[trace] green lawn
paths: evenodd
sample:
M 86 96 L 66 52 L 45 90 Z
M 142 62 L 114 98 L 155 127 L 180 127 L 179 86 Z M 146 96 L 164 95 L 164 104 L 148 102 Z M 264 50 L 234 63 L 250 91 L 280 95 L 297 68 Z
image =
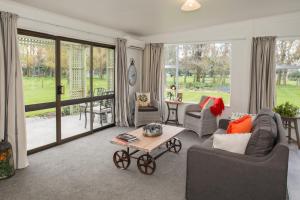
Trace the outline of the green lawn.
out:
M 179 80 L 179 91 L 183 93 L 183 102 L 189 102 L 198 103 L 202 95 L 222 97 L 226 106 L 230 104 L 230 94 L 226 92 L 222 91 L 218 91 L 218 89 L 213 90 L 214 86 L 216 88 L 221 87 L 213 84 L 212 78 L 206 78 L 206 84 L 200 83 L 193 84 L 195 78 L 192 76 L 187 77 L 185 85 L 184 82 L 184 77 L 180 75 Z M 296 81 L 289 80 L 286 86 L 276 86 L 276 95 L 277 105 L 284 103 L 287 101 L 300 107 L 300 86 L 296 84 Z M 174 77 L 167 76 L 166 82 L 167 86 L 167 90 L 171 85 L 175 84 Z M 225 84 L 229 89 L 230 82 L 230 78 L 225 79 Z M 187 87 L 195 87 L 192 89 L 184 89 Z M 195 88 L 196 85 L 199 88 Z M 212 89 L 208 88 L 212 86 Z
M 25 105 L 28 105 L 41 103 L 54 102 L 56 101 L 55 92 L 55 78 L 53 77 L 24 77 L 23 79 L 24 95 L 24 99 Z M 52 109 L 48 109 L 37 111 L 26 113 L 26 117 L 40 115 L 38 116 L 47 115 L 51 115 L 55 114 L 55 110 L 54 108 Z M 104 79 L 94 78 L 93 82 L 94 88 L 108 88 L 108 82 L 106 78 L 106 77 L 102 78 Z M 62 96 L 62 100 L 66 100 L 70 99 L 69 88 L 69 84 L 67 78 L 63 78 L 62 81 L 62 85 L 65 86 L 65 91 L 63 95 Z M 90 80 L 91 79 L 87 78 L 86 93 L 88 93 L 90 85 Z
M 55 77 L 41 77 L 43 78 L 35 77 L 24 77 L 23 79 L 24 87 L 25 105 L 50 102 L 55 102 Z M 179 86 L 179 91 L 183 93 L 183 102 L 191 102 L 198 103 L 202 95 L 222 97 L 226 105 L 230 105 L 230 93 L 223 91 L 217 91 L 209 88 L 212 83 L 212 79 L 207 78 L 207 83 L 198 83 L 194 85 L 190 86 L 193 83 L 193 77 L 188 77 L 186 83 L 191 89 L 185 89 L 184 81 L 184 77 L 180 77 Z M 300 107 L 300 86 L 297 86 L 295 81 L 289 81 L 286 86 L 277 86 L 277 105 L 288 101 Z M 94 88 L 108 88 L 108 82 L 106 76 L 102 79 L 96 78 L 93 79 Z M 26 116 L 47 115 L 55 115 L 55 109 L 46 109 L 43 110 L 26 113 Z M 63 78 L 62 83 L 65 87 L 65 93 L 62 97 L 62 100 L 70 99 L 69 90 L 69 84 L 67 78 Z M 167 77 L 167 85 L 168 87 L 173 84 L 174 79 L 171 77 Z M 89 88 L 90 79 L 87 79 L 87 83 L 86 88 Z M 229 88 L 229 78 L 226 81 L 227 88 Z M 85 91 L 88 92 L 88 89 Z
M 277 90 L 276 93 L 277 97 L 277 101 L 276 104 L 279 105 L 288 101 L 289 102 L 300 107 L 300 86 L 298 86 L 295 84 L 293 84 L 289 83 L 288 85 L 284 86 L 277 86 Z
M 205 90 L 199 91 L 185 90 L 183 93 L 183 100 L 184 102 L 188 102 L 199 103 L 201 96 L 207 96 L 222 97 L 225 105 L 229 105 L 230 103 L 230 94 L 228 93 L 215 91 L 211 91 Z
M 190 76 L 186 77 L 186 81 L 184 81 L 184 76 L 179 76 L 179 86 L 178 91 L 183 93 L 183 100 L 184 102 L 193 103 L 199 103 L 201 96 L 207 96 L 222 97 L 226 106 L 230 104 L 230 95 L 229 91 L 230 85 L 230 78 L 228 77 L 225 81 L 225 86 L 222 87 L 223 84 L 213 83 L 213 79 L 208 77 L 205 79 L 205 83 L 199 82 L 194 82 L 194 76 Z M 171 85 L 175 84 L 175 82 L 174 77 L 172 77 L 168 75 L 166 79 L 167 90 Z M 228 92 L 220 90 L 223 88 L 227 88 Z

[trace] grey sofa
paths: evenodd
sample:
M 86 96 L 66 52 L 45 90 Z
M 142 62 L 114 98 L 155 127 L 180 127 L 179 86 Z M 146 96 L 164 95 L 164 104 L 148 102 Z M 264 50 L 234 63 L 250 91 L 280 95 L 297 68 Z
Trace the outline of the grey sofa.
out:
M 209 108 L 201 110 L 199 106 L 199 104 L 191 104 L 186 107 L 183 126 L 187 129 L 191 130 L 197 133 L 201 136 L 213 134 L 216 131 L 217 127 L 217 118 L 211 112 Z M 202 96 L 200 102 L 201 102 L 206 99 L 206 96 Z
M 274 118 L 277 125 L 277 140 L 273 149 L 265 156 L 260 157 L 237 154 L 212 148 L 212 138 L 209 139 L 201 145 L 193 146 L 188 150 L 187 161 L 186 196 L 186 200 L 283 200 L 288 197 L 287 190 L 287 178 L 289 151 L 287 144 L 285 131 L 282 125 L 281 119 L 279 115 L 275 114 Z M 229 120 L 220 120 L 219 127 L 215 134 L 224 133 Z

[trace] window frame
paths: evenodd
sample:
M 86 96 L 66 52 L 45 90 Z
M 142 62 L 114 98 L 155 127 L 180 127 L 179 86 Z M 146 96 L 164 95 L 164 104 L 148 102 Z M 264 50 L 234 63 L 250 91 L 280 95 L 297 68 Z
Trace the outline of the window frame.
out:
M 298 70 L 300 73 L 300 57 L 299 60 L 299 64 L 288 64 L 277 62 L 277 58 L 276 57 L 278 53 L 278 42 L 281 41 L 298 41 L 300 43 L 300 37 L 292 36 L 294 37 L 278 37 L 276 38 L 275 57 L 275 66 L 276 64 L 275 71 L 276 71 L 275 74 L 275 106 L 279 106 L 281 104 L 285 102 L 283 102 L 279 103 L 278 100 L 278 87 L 284 85 L 278 85 L 277 82 L 278 75 L 277 74 L 278 67 L 281 66 L 287 65 L 288 66 L 294 66 L 299 68 L 295 70 Z M 287 71 L 292 70 L 291 68 L 288 68 Z M 300 44 L 299 46 L 300 49 Z M 288 81 L 288 76 L 287 79 Z M 292 103 L 291 101 L 290 103 Z
M 180 80 L 179 79 L 179 70 L 181 69 L 180 66 L 178 57 L 179 58 L 180 57 L 179 54 L 180 45 L 189 45 L 202 44 L 207 45 L 220 43 L 218 44 L 229 44 L 230 46 L 230 58 L 229 78 L 230 78 L 229 82 L 230 86 L 229 87 L 229 91 L 228 96 L 229 94 L 229 100 L 228 104 L 225 104 L 226 107 L 230 107 L 231 103 L 232 85 L 231 74 L 232 76 L 232 42 L 230 41 L 211 41 L 209 42 L 201 42 L 185 43 L 181 43 L 165 44 L 165 46 L 167 45 L 172 46 L 172 45 L 176 46 L 176 59 L 175 64 L 170 64 L 164 63 L 164 90 L 168 89 L 167 86 L 167 82 L 166 69 L 171 69 L 175 69 L 176 70 L 175 77 L 176 75 L 175 81 L 175 85 L 177 89 L 175 95 L 177 96 L 179 85 Z M 182 101 L 185 103 L 198 103 L 200 102 L 187 101 Z M 184 96 L 185 89 L 180 89 Z M 164 91 L 164 98 L 167 99 L 167 98 Z M 220 92 L 220 90 L 211 90 L 214 91 Z M 201 92 L 201 90 L 197 90 L 197 92 Z M 166 67 L 166 66 L 170 66 L 167 68 Z M 200 101 L 200 97 L 199 100 Z
M 113 123 L 102 127 L 96 128 L 95 129 L 91 128 L 91 130 L 68 138 L 62 139 L 61 130 L 61 119 L 57 119 L 62 117 L 61 112 L 61 108 L 65 106 L 83 103 L 88 101 L 91 102 L 97 101 L 105 99 L 113 99 L 113 104 L 115 108 L 116 104 L 115 99 L 116 83 L 115 85 L 116 75 L 115 73 L 116 69 L 116 64 L 115 60 L 116 56 L 116 46 L 114 45 L 100 43 L 84 40 L 66 37 L 60 36 L 39 32 L 18 28 L 17 31 L 18 35 L 33 37 L 44 39 L 49 39 L 55 41 L 55 74 L 61 74 L 61 43 L 65 41 L 70 42 L 82 44 L 90 46 L 90 67 L 91 83 L 90 88 L 94 89 L 93 88 L 92 78 L 93 66 L 93 47 L 97 47 L 110 49 L 114 50 L 114 54 L 113 87 L 114 94 L 103 96 L 94 96 L 92 91 L 91 96 L 78 99 L 61 100 L 60 95 L 56 95 L 55 102 L 49 102 L 34 104 L 25 105 L 25 112 L 28 112 L 52 108 L 56 108 L 56 142 L 44 145 L 33 149 L 27 150 L 28 155 L 42 151 L 74 140 L 94 133 L 95 132 L 100 131 L 107 128 L 115 126 L 115 115 L 113 118 Z M 55 85 L 58 86 L 61 82 L 61 75 L 55 77 Z

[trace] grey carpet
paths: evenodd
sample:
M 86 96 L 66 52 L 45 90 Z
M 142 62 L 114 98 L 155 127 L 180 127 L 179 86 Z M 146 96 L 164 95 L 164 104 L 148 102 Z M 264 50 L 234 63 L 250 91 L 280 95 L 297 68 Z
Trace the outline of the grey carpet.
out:
M 200 142 L 197 136 L 192 133 L 187 133 L 178 137 L 182 139 L 183 149 L 179 154 L 169 153 L 164 155 L 157 160 L 157 171 L 151 176 L 147 176 L 140 173 L 137 168 L 135 159 L 131 164 L 128 170 L 120 170 L 115 167 L 112 160 L 112 154 L 121 147 L 108 143 L 113 136 L 130 129 L 118 128 L 115 127 L 95 134 L 30 156 L 30 167 L 17 172 L 15 176 L 10 179 L 0 182 L 0 199 L 10 200 L 14 199 L 31 200 L 35 199 L 42 200 L 51 199 L 62 200 L 70 199 L 75 200 L 79 199 L 92 200 L 98 199 L 105 200 L 127 200 L 139 200 L 162 199 L 169 200 L 184 199 L 185 185 L 185 178 L 186 152 L 187 148 L 193 144 Z
M 151 176 L 147 176 L 140 173 L 137 168 L 135 160 L 134 160 L 128 170 L 120 170 L 115 167 L 112 161 L 112 156 L 115 151 L 121 149 L 108 141 L 114 136 L 122 132 L 125 132 L 131 129 L 117 128 L 115 127 L 95 134 L 30 156 L 30 167 L 23 170 L 18 171 L 16 175 L 8 180 L 0 181 L 0 199 L 11 200 L 73 200 L 138 200 L 183 200 L 185 191 L 186 151 L 188 147 L 194 144 L 201 143 L 201 140 L 194 134 L 188 132 L 180 135 L 183 145 L 182 151 L 178 154 L 168 153 L 161 157 L 157 162 L 157 171 Z M 296 188 L 299 188 L 300 173 L 299 169 L 300 165 L 300 156 L 299 152 L 296 148 L 292 148 L 290 161 L 289 184 L 292 200 L 300 199 L 300 195 Z

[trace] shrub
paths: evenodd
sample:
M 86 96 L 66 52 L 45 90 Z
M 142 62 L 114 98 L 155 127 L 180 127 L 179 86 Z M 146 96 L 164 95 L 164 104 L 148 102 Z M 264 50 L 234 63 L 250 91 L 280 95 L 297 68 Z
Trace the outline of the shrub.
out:
M 281 116 L 286 117 L 294 117 L 298 114 L 299 108 L 299 107 L 288 102 L 285 102 L 285 103 L 278 106 L 274 108 L 274 111 L 281 115 Z

